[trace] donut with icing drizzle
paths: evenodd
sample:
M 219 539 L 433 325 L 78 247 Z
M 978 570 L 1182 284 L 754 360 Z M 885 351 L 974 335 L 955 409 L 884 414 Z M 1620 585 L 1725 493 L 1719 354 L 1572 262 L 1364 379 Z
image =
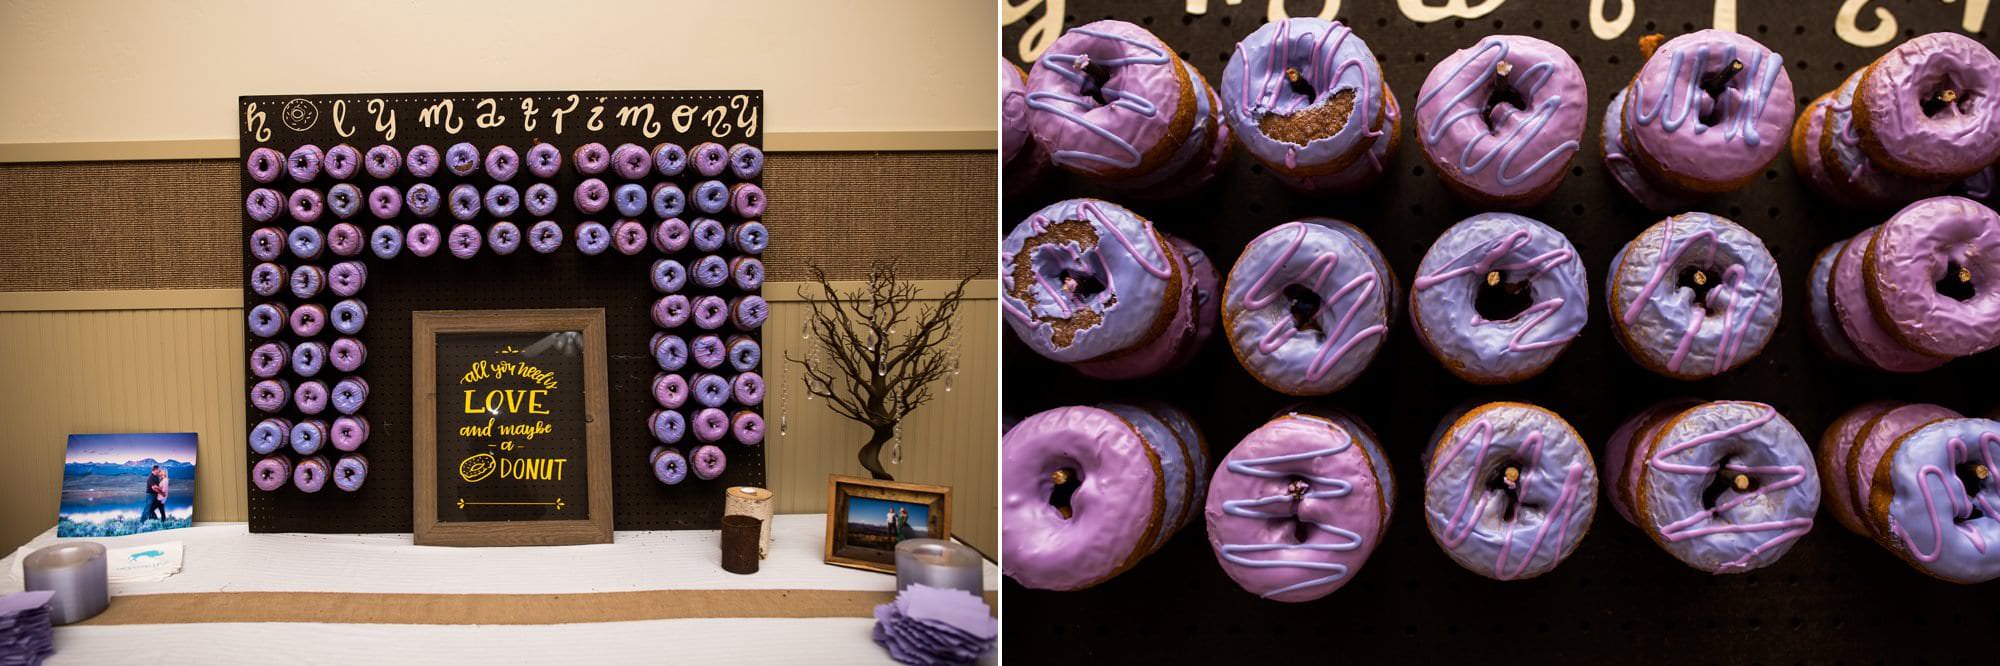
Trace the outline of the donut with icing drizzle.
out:
M 1820 484 L 1812 454 L 1796 429 L 1769 404 L 1743 401 L 1706 402 L 1668 417 L 1646 440 L 1633 443 L 1628 454 L 1644 459 L 1636 468 L 1632 510 L 1637 524 L 1664 549 L 1691 567 L 1712 573 L 1742 573 L 1767 566 L 1781 558 L 1812 526 L 1820 498 Z
M 1205 508 L 1209 543 L 1225 573 L 1246 591 L 1273 601 L 1302 602 L 1321 598 L 1350 582 L 1381 541 L 1390 521 L 1394 499 L 1393 478 L 1374 435 L 1346 415 L 1297 412 L 1283 413 L 1250 433 L 1224 457 L 1211 482 Z
M 1540 374 L 1561 355 L 1588 320 L 1588 280 L 1575 248 L 1563 234 L 1537 220 L 1508 213 L 1487 213 L 1473 216 L 1451 227 L 1430 247 L 1419 266 L 1410 293 L 1410 315 L 1420 342 L 1454 374 L 1468 381 L 1482 384 L 1511 383 Z
M 1276 391 L 1298 396 L 1325 395 L 1347 386 L 1369 365 L 1386 338 L 1396 297 L 1396 280 L 1379 251 L 1363 232 L 1347 223 L 1327 218 L 1310 218 L 1276 226 L 1251 241 L 1231 269 L 1223 290 L 1222 323 L 1238 361 L 1257 379 Z
M 1506 207 L 1532 206 L 1552 195 L 1568 173 L 1568 165 L 1578 151 L 1587 115 L 1588 95 L 1581 69 L 1562 48 L 1537 38 L 1515 35 L 1493 35 L 1440 61 L 1427 77 L 1413 110 L 1420 147 L 1449 189 L 1475 202 Z
M 1633 157 L 1646 169 L 1647 175 L 1687 191 L 1708 194 L 1736 190 L 1751 181 L 1784 149 L 1787 132 L 1792 126 L 1797 103 L 1783 57 L 1747 36 L 1722 30 L 1702 30 L 1670 39 L 1655 49 L 1628 87 L 1622 122 Z
M 1607 299 L 1615 337 L 1635 361 L 1659 374 L 1685 381 L 1715 376 L 1739 366 L 1758 355 L 1776 329 L 1782 302 L 1782 286 L 1775 261 L 1757 235 L 1722 217 L 1697 212 L 1673 216 L 1651 226 L 1617 253 L 1607 280 Z
M 1457 564 L 1481 575 L 1499 580 L 1530 579 L 1553 569 L 1572 553 L 1590 527 L 1596 504 L 1598 481 L 1595 464 L 1581 438 L 1569 424 L 1553 412 L 1525 403 L 1497 402 L 1474 407 L 1445 427 L 1426 452 L 1425 513 L 1432 537 Z
M 1390 139 L 1383 131 L 1386 104 L 1391 97 L 1374 53 L 1352 29 L 1342 23 L 1315 18 L 1293 18 L 1266 23 L 1237 44 L 1224 70 L 1221 86 L 1225 116 L 1247 153 L 1295 185 L 1316 183 L 1305 178 L 1340 173 L 1356 162 L 1374 160 L 1372 148 Z

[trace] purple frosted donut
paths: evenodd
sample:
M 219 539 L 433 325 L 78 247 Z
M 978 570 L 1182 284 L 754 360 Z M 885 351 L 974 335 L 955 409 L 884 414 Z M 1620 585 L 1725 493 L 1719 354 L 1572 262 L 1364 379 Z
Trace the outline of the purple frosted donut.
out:
M 656 440 L 664 444 L 671 444 L 678 443 L 685 436 L 686 428 L 686 423 L 684 418 L 679 412 L 670 410 L 655 410 L 649 418 L 649 430 Z
M 764 153 L 758 147 L 742 143 L 730 145 L 729 152 L 729 162 L 731 171 L 740 180 L 751 180 L 756 178 L 760 175 L 764 160 Z
M 1526 579 L 1549 572 L 1572 554 L 1592 522 L 1599 482 L 1590 452 L 1574 429 L 1556 413 L 1525 403 L 1497 402 L 1476 407 L 1445 426 L 1426 453 L 1425 513 L 1432 536 L 1460 566 L 1486 577 L 1501 580 Z
M 277 303 L 262 303 L 252 307 L 247 316 L 249 330 L 254 336 L 262 338 L 272 338 L 282 331 L 288 320 L 288 312 L 285 305 Z
M 520 208 L 521 197 L 514 187 L 510 185 L 500 184 L 492 187 L 484 194 L 483 199 L 484 208 L 489 215 L 498 218 L 510 217 Z
M 654 323 L 661 328 L 670 329 L 677 328 L 685 324 L 691 315 L 692 309 L 690 302 L 686 296 L 681 294 L 670 294 L 657 300 L 652 307 L 650 312 Z
M 767 205 L 763 190 L 755 183 L 738 183 L 730 187 L 731 198 L 731 206 L 736 215 L 743 218 L 759 218 Z
M 1651 176 L 1684 190 L 1702 194 L 1736 190 L 1761 173 L 1785 146 L 1796 108 L 1793 88 L 1782 57 L 1751 38 L 1732 32 L 1711 29 L 1685 34 L 1663 43 L 1653 52 L 1629 86 L 1622 127 L 1634 158 Z
M 287 247 L 287 243 L 281 230 L 273 227 L 264 227 L 255 230 L 250 234 L 249 249 L 253 258 L 262 261 L 275 261 Z
M 293 389 L 292 400 L 300 411 L 308 415 L 315 415 L 320 413 L 326 408 L 328 396 L 327 388 L 324 382 L 317 380 L 306 380 Z M 294 427 L 294 441 L 298 438 L 297 432 L 299 428 Z
M 1853 461 L 1850 457 L 1856 449 L 1861 435 L 1875 425 L 1876 418 L 1902 403 L 1878 400 L 1861 404 L 1841 414 L 1824 432 L 1818 446 L 1818 473 L 1822 481 L 1823 501 L 1832 508 L 1832 512 L 1841 525 L 1854 533 L 1872 538 L 1874 533 L 1866 518 L 1867 512 L 1865 499 L 1857 497 L 1854 490 L 1858 480 L 1851 475 Z
M 1124 351 L 1143 348 L 1174 320 L 1187 314 L 1180 308 L 1187 280 L 1167 242 L 1147 220 L 1115 204 L 1091 199 L 1074 199 L 1047 206 L 1013 229 L 1002 243 L 1002 310 L 1015 335 L 1042 356 L 1061 362 L 1073 363 L 1110 357 Z
M 1616 512 L 1629 523 L 1635 523 L 1636 481 L 1640 476 L 1646 460 L 1642 447 L 1650 446 L 1649 442 L 1657 435 L 1661 426 L 1682 412 L 1699 405 L 1701 401 L 1689 398 L 1670 398 L 1656 403 L 1625 421 L 1611 436 L 1607 443 L 1602 475 L 1606 492 Z
M 655 446 L 650 455 L 649 460 L 655 478 L 662 483 L 669 485 L 675 485 L 685 480 L 688 472 L 688 461 L 676 450 L 662 446 Z
M 319 451 L 326 442 L 327 434 L 326 424 L 322 421 L 315 419 L 311 419 L 300 422 L 290 430 L 289 444 L 291 449 L 301 455 L 311 455 Z
M 365 285 L 367 277 L 366 265 L 359 261 L 345 261 L 336 264 L 329 269 L 327 273 L 328 288 L 334 295 L 342 297 L 351 297 L 360 291 Z
M 721 440 L 729 431 L 729 417 L 719 409 L 712 407 L 700 409 L 691 419 L 691 429 L 698 441 L 705 442 L 715 442 Z M 695 395 L 700 396 L 699 389 Z
M 712 369 L 720 366 L 725 362 L 727 354 L 725 346 L 719 335 L 707 334 L 694 338 L 690 345 L 690 356 L 700 367 Z
M 687 275 L 685 267 L 678 261 L 671 259 L 658 259 L 653 264 L 650 271 L 651 282 L 656 291 L 663 293 L 677 293 L 686 285 Z
M 661 370 L 676 371 L 684 367 L 689 357 L 689 347 L 685 340 L 679 336 L 660 331 L 652 337 L 648 347 Z M 685 308 L 683 307 L 679 316 L 685 318 Z
M 342 414 L 351 415 L 355 413 L 365 404 L 369 390 L 368 381 L 359 377 L 347 377 L 336 383 L 331 392 L 331 405 Z
M 408 188 L 403 198 L 411 213 L 420 218 L 429 218 L 438 212 L 443 202 L 443 198 L 433 185 L 426 183 L 418 183 Z
M 1225 572 L 1246 591 L 1274 601 L 1301 602 L 1321 598 L 1350 582 L 1381 541 L 1393 510 L 1393 481 L 1379 446 L 1357 421 L 1295 412 L 1279 416 L 1249 434 L 1226 455 L 1210 482 L 1205 505 L 1209 542 Z
M 718 288 L 728 280 L 730 272 L 727 262 L 717 255 L 706 255 L 695 261 L 690 270 L 691 276 L 696 285 L 706 288 Z
M 721 145 L 713 142 L 705 142 L 694 145 L 689 151 L 692 164 L 700 176 L 712 178 L 721 174 L 729 165 L 728 150 Z
M 1808 333 L 1815 346 L 1827 355 L 1850 364 L 1865 366 L 1867 362 L 1849 339 L 1833 311 L 1831 281 L 1834 265 L 1850 240 L 1844 239 L 1825 248 L 1817 255 L 1809 272 L 1807 288 L 1809 322 Z
M 291 359 L 291 366 L 298 375 L 305 377 L 311 377 L 315 375 L 321 370 L 326 359 L 326 349 L 324 344 L 316 341 L 306 341 L 301 343 L 292 350 Z
M 421 222 L 410 227 L 407 237 L 406 246 L 417 257 L 429 257 L 439 248 L 443 240 L 441 231 L 435 226 L 427 222 Z
M 1005 573 L 1023 585 L 1035 589 L 1068 590 L 1085 588 L 1112 577 L 1145 556 L 1191 518 L 1192 466 L 1182 465 L 1186 451 L 1173 436 L 1149 441 L 1148 433 L 1163 434 L 1157 419 L 1142 419 L 1146 426 L 1125 419 L 1130 410 L 1080 406 L 1058 408 L 1033 415 L 1007 432 L 1002 440 L 1002 547 Z M 1168 501 L 1177 503 L 1178 512 L 1165 510 Z M 1176 486 L 1167 481 L 1171 473 L 1182 482 Z
M 1808 105 L 1808 112 L 1821 108 L 1820 123 L 1807 122 L 1806 131 L 1813 143 L 1812 156 L 1819 158 L 1824 177 L 1833 186 L 1824 188 L 1835 192 L 1829 198 L 1837 201 L 1846 200 L 1859 207 L 1878 208 L 1897 206 L 1942 192 L 1949 183 L 1937 179 L 1913 177 L 1884 168 L 1865 151 L 1858 128 L 1855 99 L 1861 81 L 1870 68 L 1863 68 L 1847 78 L 1824 102 Z
M 725 341 L 728 352 L 728 361 L 731 367 L 739 372 L 745 372 L 756 369 L 761 360 L 761 346 L 755 338 L 744 335 L 732 335 Z
M 2000 79 L 2000 60 L 1987 46 L 1970 37 L 1951 31 L 1919 35 L 1889 50 L 1864 71 L 1854 110 L 1862 144 L 1868 155 L 1883 166 L 1909 176 L 1951 180 L 1962 179 L 2000 160 Z
M 273 413 L 280 411 L 284 408 L 291 396 L 291 388 L 288 382 L 282 379 L 265 379 L 254 384 L 250 390 L 251 401 L 253 406 L 262 412 Z
M 557 251 L 562 247 L 564 240 L 564 232 L 558 224 L 551 220 L 542 220 L 531 226 L 528 232 L 528 245 L 538 253 L 549 254 Z
M 349 298 L 338 302 L 331 308 L 329 317 L 330 323 L 337 332 L 346 335 L 354 335 L 359 333 L 365 325 L 368 311 L 366 305 L 361 301 Z
M 679 375 L 666 372 L 657 373 L 652 384 L 652 393 L 658 405 L 666 409 L 677 409 L 684 405 L 688 397 L 689 389 L 685 379 Z
M 1026 102 L 1028 74 L 1018 66 L 1003 57 L 998 59 L 1000 63 L 1001 95 L 1001 158 L 1005 194 L 1012 195 L 1021 193 L 1038 180 L 1048 165 L 1047 153 L 1032 140 L 1028 123 L 1028 108 Z
M 470 176 L 478 171 L 481 163 L 481 151 L 475 146 L 468 142 L 460 142 L 452 145 L 445 151 L 443 163 L 446 169 L 453 174 L 461 177 Z
M 1340 23 L 1314 18 L 1300 18 L 1268 23 L 1240 42 L 1224 70 L 1221 89 L 1223 113 L 1229 124 L 1217 143 L 1227 144 L 1229 133 L 1239 137 L 1247 150 L 1288 187 L 1309 192 L 1347 191 L 1370 183 L 1384 171 L 1383 160 L 1398 142 L 1401 109 L 1389 90 L 1373 52 L 1351 29 Z
M 735 376 L 731 381 L 732 397 L 740 404 L 748 406 L 755 406 L 761 404 L 766 388 L 764 381 L 757 372 L 744 372 Z
M 729 188 L 720 181 L 710 180 L 697 183 L 692 192 L 693 205 L 698 211 L 708 214 L 718 214 L 727 208 L 731 197 Z
M 252 469 L 253 484 L 260 490 L 268 492 L 275 491 L 283 487 L 290 480 L 292 472 L 289 461 L 284 455 L 268 455 L 256 462 Z
M 610 160 L 613 171 L 621 178 L 628 180 L 637 180 L 644 177 L 653 168 L 651 156 L 645 148 L 632 143 L 622 143 L 612 151 Z
M 704 252 L 715 252 L 721 249 L 727 240 L 727 234 L 720 222 L 709 218 L 697 218 L 691 226 L 691 242 L 696 250 Z
M 739 252 L 752 255 L 761 254 L 768 242 L 768 234 L 761 222 L 751 220 L 733 226 L 730 230 L 731 245 Z
M 528 187 L 522 199 L 523 206 L 529 214 L 538 217 L 548 216 L 557 208 L 559 197 L 555 189 L 547 183 L 536 183 Z
M 262 183 L 270 183 L 276 180 L 285 167 L 286 159 L 277 151 L 268 147 L 260 147 L 253 150 L 245 160 L 245 169 L 255 182 Z
M 427 144 L 420 144 L 411 148 L 406 155 L 405 161 L 409 174 L 418 178 L 428 178 L 435 174 L 442 161 L 441 156 L 435 148 Z
M 614 191 L 612 197 L 613 207 L 621 216 L 630 217 L 636 217 L 644 213 L 648 209 L 649 197 L 646 187 L 638 183 L 625 183 L 618 186 Z
M 479 189 L 471 184 L 461 184 L 453 187 L 449 194 L 448 201 L 449 213 L 456 219 L 460 221 L 469 221 L 475 218 L 481 210 L 483 203 Z
M 249 437 L 249 445 L 256 454 L 270 454 L 287 445 L 290 440 L 291 423 L 283 418 L 271 417 L 262 420 L 252 428 Z
M 337 371 L 350 373 L 356 371 L 364 364 L 367 354 L 365 345 L 353 337 L 340 337 L 331 344 L 327 352 L 327 357 L 330 364 Z M 337 327 L 340 319 L 340 315 L 337 311 L 334 315 Z
M 753 411 L 743 410 L 735 413 L 731 418 L 731 427 L 730 431 L 735 440 L 742 444 L 752 446 L 761 444 L 764 438 L 764 422 L 761 416 Z
M 727 464 L 727 457 L 719 447 L 712 445 L 703 445 L 694 449 L 690 455 L 690 464 L 696 477 L 702 480 L 712 480 L 719 476 L 725 471 Z
M 1755 358 L 1774 333 L 1784 297 L 1776 263 L 1757 235 L 1722 217 L 1697 212 L 1672 216 L 1648 228 L 1617 253 L 1607 279 L 1608 306 L 1617 340 L 1640 365 L 1666 376 L 1687 380 L 1713 377 Z
M 268 188 L 257 188 L 247 195 L 245 201 L 245 210 L 252 220 L 259 222 L 267 222 L 277 218 L 280 213 L 284 212 L 287 205 L 285 196 L 276 190 Z
M 753 295 L 746 295 L 731 300 L 729 309 L 730 313 L 729 318 L 731 324 L 739 330 L 748 331 L 759 329 L 769 316 L 769 305 L 761 296 Z
M 559 171 L 562 163 L 562 152 L 550 143 L 536 143 L 527 152 L 524 160 L 529 171 L 535 177 L 545 179 L 554 177 Z
M 365 456 L 358 454 L 341 456 L 330 474 L 336 487 L 345 492 L 353 492 L 359 490 L 365 482 L 368 470 L 368 464 Z
M 1783 556 L 1812 526 L 1819 502 L 1820 485 L 1812 454 L 1795 428 L 1769 405 L 1741 400 L 1704 403 L 1671 417 L 1646 442 L 1635 442 L 1633 455 L 1645 458 L 1636 478 L 1634 512 L 1638 525 L 1668 552 L 1694 568 L 1713 573 L 1739 573 L 1767 566 Z M 1711 488 L 1719 483 L 1723 488 L 1718 495 Z
M 489 149 L 485 157 L 484 164 L 486 172 L 496 180 L 504 182 L 510 180 L 517 174 L 521 164 L 521 160 L 515 150 L 509 146 L 499 145 Z
M 293 270 L 289 280 L 290 291 L 298 299 L 310 299 L 318 295 L 325 285 L 326 279 L 325 272 L 317 266 L 311 265 L 302 265 Z
M 323 161 L 323 154 L 320 148 L 311 144 L 305 144 L 294 149 L 288 157 L 286 164 L 286 171 L 294 180 L 302 183 L 314 180 L 320 173 Z
M 450 252 L 454 256 L 461 259 L 468 259 L 476 255 L 483 245 L 483 235 L 476 226 L 468 224 L 459 224 L 454 226 L 450 232 L 446 242 Z
M 275 295 L 285 288 L 288 283 L 286 270 L 282 265 L 271 262 L 263 262 L 252 268 L 248 282 L 252 291 L 258 295 L 267 297 Z
M 269 378 L 277 376 L 286 366 L 290 357 L 290 349 L 287 343 L 279 341 L 273 341 L 260 344 L 250 354 L 250 368 L 253 376 L 260 378 Z
M 644 225 L 635 220 L 628 219 L 617 222 L 610 231 L 613 238 L 614 247 L 622 254 L 629 256 L 638 254 L 648 247 L 650 236 Z
M 1993 472 L 2000 460 L 2000 422 L 1986 419 L 1953 418 L 1927 423 L 1900 437 L 1882 456 L 1877 477 L 1885 481 L 1875 486 L 1870 497 L 1871 518 L 1886 537 L 1891 550 L 1927 575 L 1958 583 L 1980 583 L 2000 578 L 2000 550 L 1989 546 L 2000 539 L 2000 481 Z
M 358 187 L 351 183 L 339 183 L 328 189 L 325 199 L 327 210 L 340 219 L 347 219 L 359 212 L 366 197 L 361 193 Z
M 1866 247 L 1863 281 L 1879 321 L 1890 324 L 1886 329 L 1904 345 L 1918 352 L 1941 357 L 1965 356 L 2000 346 L 2000 214 L 1974 201 L 1953 195 L 1920 200 L 1901 210 L 1880 226 Z
M 604 225 L 595 221 L 586 221 L 579 225 L 576 232 L 576 245 L 585 255 L 594 256 L 600 254 L 611 247 L 612 241 L 611 233 Z
M 678 218 L 663 219 L 654 229 L 654 242 L 655 248 L 664 253 L 672 253 L 680 251 L 687 246 L 690 240 L 691 231 L 687 224 Z
M 1026 100 L 1030 130 L 1039 144 L 1049 151 L 1053 162 L 1077 174 L 1103 181 L 1123 181 L 1137 177 L 1171 177 L 1184 164 L 1194 161 L 1213 140 L 1214 124 L 1213 93 L 1193 67 L 1176 58 L 1169 47 L 1144 28 L 1120 21 L 1104 20 L 1068 30 L 1052 43 L 1030 72 Z
M 603 173 L 609 165 L 610 153 L 602 143 L 592 142 L 579 146 L 574 150 L 572 155 L 576 170 L 580 175 L 593 176 Z
M 688 158 L 686 150 L 678 144 L 668 142 L 664 142 L 656 145 L 652 151 L 654 169 L 661 175 L 671 177 L 678 176 L 686 169 Z
M 1343 388 L 1369 366 L 1386 337 L 1396 281 L 1368 236 L 1346 223 L 1326 218 L 1311 218 L 1279 225 L 1252 240 L 1231 269 L 1221 304 L 1225 332 L 1239 360 L 1250 373 L 1270 388 L 1292 395 L 1323 395 Z
M 521 246 L 522 232 L 514 223 L 502 220 L 496 223 L 487 230 L 487 243 L 496 255 L 510 255 Z
M 291 217 L 299 222 L 309 224 L 318 220 L 324 208 L 324 202 L 318 191 L 311 188 L 300 188 L 293 191 L 288 200 L 287 212 Z
M 363 236 L 360 227 L 348 222 L 342 222 L 334 225 L 327 231 L 326 240 L 328 249 L 337 256 L 354 256 L 359 254 L 363 247 Z
M 292 477 L 293 485 L 303 492 L 315 493 L 323 489 L 328 478 L 331 474 L 330 466 L 323 456 L 310 456 L 300 460 L 293 470 Z
M 650 194 L 650 201 L 652 209 L 656 215 L 664 219 L 669 218 L 677 218 L 685 209 L 685 195 L 679 185 L 669 182 L 664 182 L 653 185 Z
M 1451 227 L 1432 245 L 1420 264 L 1410 294 L 1410 315 L 1421 343 L 1455 375 L 1478 384 L 1510 383 L 1538 375 L 1561 355 L 1588 322 L 1589 290 L 1586 271 L 1570 241 L 1558 231 L 1537 220 L 1508 213 L 1487 213 L 1473 216 Z
M 382 259 L 391 259 L 399 255 L 404 245 L 404 237 L 401 229 L 391 224 L 376 227 L 370 234 L 370 247 L 373 254 Z
M 323 234 L 316 228 L 308 226 L 299 226 L 292 229 L 287 235 L 287 243 L 293 255 L 298 258 L 306 260 L 316 259 L 321 253 L 324 243 Z
M 1600 140 L 1605 168 L 1616 183 L 1641 205 L 1655 212 L 1690 209 L 1700 196 L 1654 181 L 1642 168 L 1626 147 L 1627 135 L 1623 128 L 1625 108 L 1629 91 L 1621 87 L 1603 113 Z
M 1879 543 L 1891 546 L 1887 527 L 1880 522 L 1884 517 L 1875 504 L 1874 485 L 1881 480 L 1881 464 L 1887 460 L 1885 456 L 1904 436 L 1931 422 L 1947 419 L 1963 418 L 1962 414 L 1939 405 L 1898 403 L 1892 402 L 1861 426 L 1855 434 L 1855 441 L 1848 449 L 1844 469 L 1850 476 L 1853 507 L 1871 536 Z
M 1412 110 L 1421 147 L 1446 184 L 1460 194 L 1477 201 L 1509 206 L 1532 206 L 1552 194 L 1568 173 L 1568 165 L 1578 150 L 1590 103 L 1581 69 L 1562 48 L 1540 39 L 1518 35 L 1492 35 L 1443 59 L 1431 71 Z
M 576 186 L 574 194 L 575 203 L 578 210 L 586 214 L 595 214 L 603 210 L 609 202 L 609 191 L 606 185 L 602 180 L 595 178 L 587 178 Z
M 1875 315 L 1865 282 L 1868 278 L 1864 263 L 1868 248 L 1880 229 L 1880 225 L 1864 230 L 1848 241 L 1836 258 L 1828 288 L 1835 318 L 1858 353 L 1870 365 L 1886 371 L 1905 373 L 1923 372 L 1943 365 L 1948 359 L 1925 355 L 1905 347 L 1894 335 L 1885 329 Z
M 718 375 L 709 373 L 697 373 L 692 380 L 692 397 L 700 404 L 707 407 L 718 407 L 727 402 L 732 394 L 732 386 L 728 380 Z
M 691 304 L 692 319 L 698 328 L 710 330 L 720 328 L 729 318 L 731 309 L 721 297 L 712 295 L 705 295 L 694 298 Z
M 366 172 L 372 177 L 378 179 L 388 179 L 394 176 L 401 168 L 403 160 L 402 154 L 395 146 L 387 144 L 378 144 L 367 151 L 364 158 Z
M 344 143 L 334 146 L 326 151 L 323 164 L 326 174 L 331 178 L 337 180 L 345 180 L 353 176 L 360 166 L 360 155 L 356 148 Z

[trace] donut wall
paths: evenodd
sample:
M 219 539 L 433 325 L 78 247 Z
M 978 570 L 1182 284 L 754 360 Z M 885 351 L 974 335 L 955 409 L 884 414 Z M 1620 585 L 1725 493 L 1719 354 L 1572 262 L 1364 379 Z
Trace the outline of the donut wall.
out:
M 2000 626 L 1990 583 L 1952 584 L 1991 576 L 1937 565 L 1929 544 L 1910 552 L 1869 536 L 1868 480 L 1903 475 L 1979 441 L 1978 428 L 1953 418 L 2000 414 L 1990 333 L 1902 330 L 1926 354 L 1822 349 L 1809 283 L 1825 287 L 1833 261 L 1816 261 L 1918 198 L 1973 189 L 1961 183 L 1872 178 L 1849 163 L 1805 174 L 1785 149 L 1797 114 L 1861 108 L 1849 77 L 1906 40 L 1937 31 L 1993 50 L 1990 22 L 1972 27 L 1964 5 L 1939 3 L 1621 3 L 1630 27 L 1607 39 L 1581 3 L 1272 2 L 1297 14 L 1330 6 L 1375 57 L 1359 61 L 1331 31 L 1295 70 L 1230 65 L 1233 59 L 1282 59 L 1283 38 L 1237 44 L 1268 26 L 1266 3 L 1070 0 L 1005 13 L 1001 55 L 1025 71 L 1022 51 L 1038 45 L 1044 66 L 1024 77 L 1024 108 L 1146 107 L 1177 93 L 1198 131 L 1156 144 L 1108 138 L 1130 127 L 1067 128 L 1066 165 L 1009 162 L 1002 211 L 1002 260 L 1084 237 L 1114 250 L 1092 257 L 1044 252 L 1013 268 L 1043 279 L 1022 293 L 1071 293 L 1082 306 L 1170 307 L 1181 278 L 1225 307 L 1178 339 L 1142 327 L 1078 333 L 1073 312 L 1011 312 L 1048 321 L 1061 346 L 1004 334 L 1002 416 L 1040 458 L 1002 457 L 1003 539 L 1006 555 L 1009 657 L 1028 662 L 1326 659 L 1372 663 L 1542 662 L 1827 663 L 1991 661 L 1984 647 L 1959 638 Z M 1340 111 L 1398 138 L 1337 158 L 1273 141 L 1299 128 L 1271 119 L 1246 138 L 1222 121 L 1243 91 L 1272 90 L 1273 108 L 1302 111 L 1327 79 L 1377 69 L 1389 95 L 1358 94 Z M 1503 102 L 1527 110 L 1554 98 L 1586 100 L 1584 114 L 1520 114 L 1581 133 L 1577 142 L 1494 141 L 1490 165 L 1439 169 L 1421 147 L 1427 135 L 1454 142 L 1434 104 L 1484 116 Z M 1636 76 L 1650 53 L 1682 53 L 1669 39 L 1713 27 L 1724 4 L 1738 34 L 1706 37 L 1739 56 L 1678 88 L 1740 91 L 1721 107 L 1667 109 L 1658 81 Z M 1631 168 L 1637 157 L 1604 154 L 1605 110 L 1632 95 L 1640 125 L 1701 121 L 1708 135 L 1672 145 L 1645 144 L 1653 127 L 1630 128 L 1649 160 L 1681 164 L 1668 183 Z M 1099 52 L 1050 47 L 1060 33 L 1115 18 L 1154 34 L 1199 78 L 1178 88 L 1104 72 L 1149 60 L 1144 38 L 1098 26 Z M 1533 288 L 1508 293 L 1529 325 L 1481 332 L 1456 325 L 1477 303 L 1409 292 L 1478 290 L 1505 269 L 1537 275 Z M 1529 497 L 1531 540 L 1482 542 L 1473 519 L 1498 483 Z M 1748 294 L 1713 310 L 1715 332 L 1683 335 L 1665 295 L 1714 283 Z M 1851 6 L 1893 5 L 1895 38 L 1856 47 Z M 1038 530 L 1013 498 L 1038 482 L 1074 530 Z M 1148 456 L 1162 492 L 1155 503 L 1107 498 L 1122 478 L 1144 477 Z M 1946 543 L 1921 508 L 1899 499 L 1874 511 L 1905 516 L 1911 536 Z M 1674 274 L 1695 237 L 1727 272 Z M 1096 100 L 1065 101 L 1056 78 L 1103 81 Z M 1677 464 L 1645 465 L 1632 443 L 1670 441 L 1653 455 L 1704 454 Z M 1512 76 L 1529 100 L 1486 99 L 1485 81 Z M 1510 178 L 1541 158 L 1567 163 L 1552 181 Z M 1447 363 L 1484 344 L 1508 349 L 1505 362 Z M 1910 301 L 1877 303 L 1874 320 L 1916 321 Z M 1938 219 L 1992 215 L 1960 198 L 1939 206 Z M 1565 53 L 1581 72 L 1520 65 Z M 1730 152 L 1753 133 L 1770 164 Z M 1900 432 L 1908 450 L 1876 461 L 1854 452 L 1879 452 Z M 1946 278 L 1937 289 L 1982 289 L 1984 277 Z M 1991 467 L 1966 465 L 1965 488 L 1987 484 Z M 1696 522 L 1751 505 L 1741 525 Z M 1725 454 L 1700 446 L 1724 439 L 1752 444 Z M 1481 256 L 1482 242 L 1503 236 L 1507 251 Z M 1284 283 L 1323 285 L 1325 293 L 1293 294 Z M 1149 219 L 1160 240 L 1148 244 L 1135 217 Z M 1337 302 L 1315 331 L 1299 323 Z M 1951 154 L 1870 147 L 1889 156 Z M 1489 481 L 1490 459 L 1517 461 Z M 1295 251 L 1321 258 L 1293 272 Z M 1953 505 L 1966 522 L 1989 509 Z M 1208 185 L 1201 165 L 1225 159 Z
M 243 210 L 250 529 L 261 532 L 408 532 L 412 526 L 412 312 L 600 308 L 605 312 L 614 522 L 616 529 L 715 529 L 729 485 L 764 486 L 761 331 L 769 307 L 761 298 L 765 246 L 761 91 L 618 91 L 245 96 L 237 104 Z

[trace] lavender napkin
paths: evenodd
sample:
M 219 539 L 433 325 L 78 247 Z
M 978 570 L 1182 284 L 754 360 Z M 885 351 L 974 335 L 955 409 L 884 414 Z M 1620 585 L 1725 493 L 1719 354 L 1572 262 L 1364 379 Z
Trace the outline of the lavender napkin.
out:
M 873 611 L 877 622 L 873 630 L 873 639 L 887 650 L 893 659 L 901 663 L 922 665 L 969 664 L 993 649 L 997 639 L 998 625 L 984 599 L 964 591 L 914 584 L 904 590 L 894 601 L 877 606 Z
M 0 598 L 0 666 L 30 666 L 41 663 L 54 653 L 49 605 L 54 593 L 50 590 L 10 594 Z

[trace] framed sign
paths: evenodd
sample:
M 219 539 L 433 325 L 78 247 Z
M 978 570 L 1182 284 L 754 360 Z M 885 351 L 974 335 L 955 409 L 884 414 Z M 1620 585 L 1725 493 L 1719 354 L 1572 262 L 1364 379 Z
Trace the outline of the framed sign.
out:
M 895 572 L 895 545 L 902 540 L 912 538 L 951 539 L 951 489 L 944 486 L 878 480 L 833 474 L 829 479 L 828 519 L 825 560 L 829 564 L 889 573 Z
M 423 311 L 412 313 L 415 483 L 414 538 L 418 545 L 484 546 L 607 543 L 612 540 L 612 502 L 604 311 L 600 309 L 549 310 Z

